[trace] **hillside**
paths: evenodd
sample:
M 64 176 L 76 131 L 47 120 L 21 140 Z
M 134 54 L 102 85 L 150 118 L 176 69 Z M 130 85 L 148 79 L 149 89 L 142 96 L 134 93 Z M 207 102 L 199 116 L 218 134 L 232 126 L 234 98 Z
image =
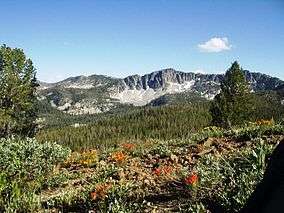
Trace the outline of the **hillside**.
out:
M 108 113 L 91 117 L 89 116 L 76 116 L 68 117 L 65 122 L 70 124 L 65 126 L 64 125 L 64 117 L 57 116 L 60 120 L 56 125 L 54 120 L 51 120 L 49 125 L 37 133 L 36 138 L 41 141 L 55 141 L 68 146 L 74 150 L 79 150 L 98 147 L 103 148 L 107 148 L 121 141 L 131 139 L 148 139 L 152 138 L 161 139 L 165 139 L 184 138 L 193 132 L 208 125 L 210 122 L 211 117 L 209 111 L 209 104 L 206 102 L 202 102 L 198 103 L 183 105 L 172 105 L 160 107 L 142 107 L 130 109 L 122 112 L 116 112 L 113 114 Z M 77 121 L 77 127 L 72 123 Z
M 40 208 L 51 211 L 76 212 L 87 212 L 91 210 L 98 212 L 203 212 L 237 212 L 244 204 L 256 185 L 261 179 L 266 165 L 266 161 L 276 144 L 283 138 L 284 132 L 283 125 L 274 125 L 270 122 L 262 121 L 244 128 L 225 130 L 217 128 L 206 128 L 196 134 L 190 134 L 187 139 L 171 140 L 125 140 L 107 149 L 90 150 L 83 152 L 75 152 L 53 173 L 49 175 L 42 184 L 40 193 L 36 196 L 41 200 Z

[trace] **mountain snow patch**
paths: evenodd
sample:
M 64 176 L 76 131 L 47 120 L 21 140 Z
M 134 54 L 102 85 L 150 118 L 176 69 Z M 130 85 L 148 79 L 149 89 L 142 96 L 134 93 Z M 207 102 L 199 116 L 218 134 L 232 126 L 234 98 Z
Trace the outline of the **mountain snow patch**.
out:
M 113 95 L 112 98 L 117 99 L 121 102 L 119 103 L 125 103 L 132 104 L 136 106 L 141 106 L 145 105 L 151 101 L 152 100 L 161 96 L 165 94 L 165 92 L 161 90 L 163 89 L 156 90 L 149 88 L 145 90 L 143 89 L 138 90 L 136 89 L 131 89 L 127 88 L 121 92 Z
M 174 93 L 178 93 L 188 91 L 190 91 L 195 83 L 195 80 L 191 80 L 193 81 L 187 81 L 181 84 L 177 83 L 175 83 L 171 82 L 167 83 L 166 89 L 167 93 L 174 94 Z
M 193 81 L 188 81 L 181 84 L 178 83 L 168 82 L 164 88 L 160 88 L 155 90 L 151 88 L 143 89 L 133 89 L 127 88 L 121 92 L 111 95 L 111 98 L 117 99 L 122 103 L 132 104 L 135 106 L 142 106 L 147 104 L 153 100 L 160 97 L 161 96 L 167 94 L 171 94 L 178 93 L 186 91 L 190 91 L 195 83 L 194 79 Z

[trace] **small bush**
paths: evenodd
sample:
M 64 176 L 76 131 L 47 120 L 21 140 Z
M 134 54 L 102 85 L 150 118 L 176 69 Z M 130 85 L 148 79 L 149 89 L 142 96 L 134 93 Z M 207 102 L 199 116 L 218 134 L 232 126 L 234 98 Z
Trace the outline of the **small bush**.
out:
M 29 138 L 24 140 L 16 139 L 0 139 L 0 195 L 1 193 L 0 202 L 0 211 L 20 211 L 33 211 L 38 207 L 39 203 L 37 196 L 37 193 L 41 187 L 41 184 L 46 176 L 51 172 L 56 165 L 64 161 L 70 153 L 70 150 L 55 143 L 39 143 L 35 140 Z

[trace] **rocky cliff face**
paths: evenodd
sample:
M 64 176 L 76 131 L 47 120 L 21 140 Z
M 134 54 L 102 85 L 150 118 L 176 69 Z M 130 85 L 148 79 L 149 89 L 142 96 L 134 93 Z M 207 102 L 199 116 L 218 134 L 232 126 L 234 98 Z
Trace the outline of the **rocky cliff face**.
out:
M 125 84 L 131 89 L 143 89 L 145 90 L 149 88 L 153 89 L 157 89 L 166 86 L 166 84 L 170 82 L 170 83 L 183 84 L 187 82 L 194 81 L 205 81 L 207 82 L 212 81 L 218 83 L 220 83 L 221 78 L 222 80 L 222 75 L 197 74 L 193 73 L 187 73 L 175 70 L 170 68 L 171 69 L 165 69 L 141 76 L 137 75 L 131 76 L 126 77 L 124 80 Z
M 60 82 L 52 84 L 40 83 L 39 94 L 41 100 L 47 100 L 53 107 L 71 114 L 80 114 L 105 112 L 122 104 L 132 104 L 138 106 L 145 105 L 154 100 L 166 94 L 173 94 L 185 92 L 190 92 L 211 100 L 219 92 L 221 80 L 225 77 L 221 74 L 201 74 L 181 72 L 170 68 L 150 73 L 142 76 L 134 75 L 121 79 L 98 75 L 72 77 Z M 250 83 L 253 91 L 268 90 L 272 90 L 284 83 L 281 80 L 264 74 L 245 71 L 246 78 Z
M 137 75 L 129 76 L 123 79 L 125 84 L 127 85 L 129 89 L 136 89 L 138 90 L 143 89 L 145 90 L 150 88 L 153 89 L 158 89 L 166 86 L 167 83 L 185 84 L 187 82 L 194 81 L 194 87 L 196 91 L 203 88 L 199 88 L 207 84 L 216 84 L 220 85 L 221 81 L 223 80 L 224 76 L 223 74 L 207 74 L 191 73 L 187 73 L 175 70 L 170 68 L 171 69 L 166 69 L 154 72 L 141 76 Z M 283 83 L 280 79 L 273 77 L 260 73 L 255 73 L 245 70 L 245 75 L 248 82 L 250 82 L 252 89 L 257 91 L 264 90 L 273 90 L 278 86 Z

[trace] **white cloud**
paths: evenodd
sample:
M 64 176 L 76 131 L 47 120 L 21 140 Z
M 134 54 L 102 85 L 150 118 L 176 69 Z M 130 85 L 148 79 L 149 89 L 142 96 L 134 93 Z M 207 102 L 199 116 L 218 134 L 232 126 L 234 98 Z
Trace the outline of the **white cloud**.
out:
M 206 42 L 198 45 L 198 47 L 201 52 L 219 52 L 227 50 L 230 50 L 232 46 L 230 45 L 227 37 L 219 38 L 221 37 L 214 37 L 212 38 Z

